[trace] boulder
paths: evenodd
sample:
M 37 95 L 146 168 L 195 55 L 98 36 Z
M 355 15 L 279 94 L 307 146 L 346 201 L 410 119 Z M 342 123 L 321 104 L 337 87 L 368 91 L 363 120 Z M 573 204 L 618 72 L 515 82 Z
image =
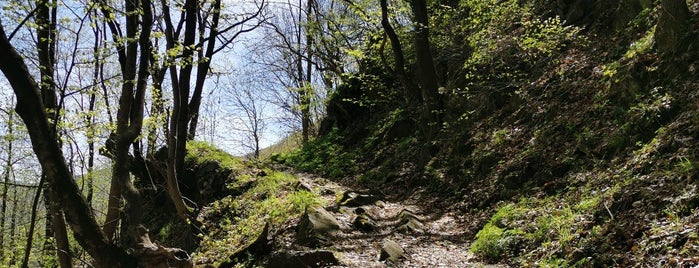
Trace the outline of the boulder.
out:
M 325 250 L 318 250 L 316 251 L 296 251 L 280 252 L 272 255 L 268 264 L 266 267 L 271 268 L 306 268 L 325 267 L 339 264 L 339 262 L 332 252 Z
M 331 213 L 320 207 L 311 207 L 306 209 L 306 212 L 303 214 L 297 227 L 296 242 L 301 245 L 312 247 L 331 244 L 329 238 L 332 233 L 340 229 L 340 224 Z
M 392 263 L 397 263 L 401 259 L 405 257 L 405 252 L 401 246 L 397 243 L 388 239 L 383 242 L 381 250 L 380 255 L 379 261 L 386 261 Z

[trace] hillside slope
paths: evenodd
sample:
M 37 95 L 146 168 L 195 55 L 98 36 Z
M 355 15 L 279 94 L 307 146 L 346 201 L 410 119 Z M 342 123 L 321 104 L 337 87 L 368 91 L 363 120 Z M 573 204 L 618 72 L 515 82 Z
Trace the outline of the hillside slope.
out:
M 327 119 L 321 128 L 322 135 L 299 151 L 274 157 L 278 161 L 309 171 L 317 172 L 350 184 L 359 184 L 404 196 L 426 190 L 433 196 L 455 201 L 450 209 L 471 216 L 476 221 L 471 251 L 485 261 L 522 266 L 691 266 L 699 264 L 699 198 L 697 191 L 699 160 L 699 83 L 697 79 L 699 3 L 692 2 L 684 32 L 668 46 L 666 12 L 658 1 L 557 1 L 568 5 L 501 1 L 495 7 L 488 1 L 460 1 L 463 12 L 435 19 L 435 24 L 458 25 L 434 32 L 436 60 L 443 71 L 444 122 L 436 138 L 427 141 L 420 135 L 413 112 L 385 93 L 398 86 L 385 69 L 379 67 L 365 68 L 350 78 L 329 102 Z

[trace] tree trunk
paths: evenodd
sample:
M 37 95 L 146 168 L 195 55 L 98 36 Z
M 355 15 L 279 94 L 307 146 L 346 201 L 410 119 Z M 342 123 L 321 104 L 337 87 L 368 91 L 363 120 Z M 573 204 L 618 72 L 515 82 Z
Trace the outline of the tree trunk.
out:
M 115 180 L 111 180 L 108 198 L 107 212 L 105 217 L 105 221 L 103 227 L 103 231 L 110 242 L 116 242 L 116 231 L 118 226 L 119 220 L 120 211 L 121 203 L 121 193 L 119 185 Z
M 426 136 L 427 141 L 432 141 L 435 135 L 441 127 L 442 122 L 441 116 L 442 110 L 439 92 L 438 78 L 430 46 L 429 35 L 429 24 L 426 4 L 425 0 L 411 0 L 414 16 L 416 33 L 414 39 L 417 62 L 417 75 L 420 85 L 420 89 L 423 102 L 422 106 L 424 135 Z
M 33 79 L 20 55 L 9 42 L 3 28 L 0 24 L 0 52 L 0 68 L 6 77 L 14 91 L 18 102 L 15 109 L 26 125 L 32 142 L 33 149 L 38 158 L 44 173 L 52 190 L 56 191 L 59 203 L 66 214 L 66 219 L 73 231 L 76 240 L 95 260 L 100 267 L 136 267 L 136 259 L 108 241 L 100 229 L 85 199 L 74 181 L 57 142 L 50 133 L 48 118 L 40 96 L 39 87 Z
M 146 158 L 150 159 L 154 156 L 156 152 L 158 132 L 159 127 L 163 127 L 163 129 L 167 129 L 167 120 L 161 121 L 165 113 L 164 102 L 162 94 L 162 85 L 167 68 L 154 67 L 152 71 L 152 96 L 153 100 L 151 110 L 150 112 L 151 116 L 157 118 L 156 122 L 148 126 L 147 133 L 147 147 Z M 155 64 L 155 59 L 151 57 L 151 64 Z
M 422 97 L 419 91 L 419 87 L 409 78 L 405 70 L 405 58 L 401 43 L 399 38 L 391 24 L 389 18 L 387 0 L 380 0 L 381 12 L 381 24 L 387 37 L 390 42 L 395 62 L 392 69 L 382 55 L 382 59 L 387 68 L 392 71 L 394 75 L 404 88 L 404 96 L 406 105 L 410 108 L 419 107 L 422 102 Z
M 308 142 L 310 138 L 312 125 L 311 114 L 311 101 L 313 90 L 311 81 L 312 79 L 313 35 L 312 37 L 307 25 L 305 38 L 306 40 L 306 60 L 305 75 L 302 74 L 302 79 L 301 83 L 302 87 L 300 91 L 300 101 L 302 120 L 302 137 L 304 143 Z M 308 0 L 306 4 L 306 24 L 311 25 L 312 23 L 312 9 L 314 5 L 314 0 Z M 298 59 L 302 61 L 302 58 Z
M 196 32 L 197 4 L 197 0 L 186 0 L 184 7 L 185 20 L 184 25 L 184 40 L 183 45 L 185 48 L 182 57 L 187 64 L 182 67 L 178 76 L 174 61 L 171 63 L 170 70 L 173 86 L 173 109 L 170 121 L 168 140 L 167 178 L 166 180 L 169 196 L 175 207 L 178 215 L 184 221 L 190 220 L 188 209 L 184 202 L 178 183 L 178 175 L 182 173 L 188 132 L 187 128 L 189 120 L 188 102 L 192 68 L 193 52 L 193 48 Z M 167 14 L 166 20 L 169 30 L 167 30 L 169 48 L 174 47 L 174 39 L 172 35 L 173 30 L 169 19 L 169 15 Z
M 54 76 L 56 32 L 57 1 L 53 0 L 50 4 L 48 0 L 39 0 L 37 3 L 37 9 L 36 20 L 39 27 L 37 31 L 37 42 L 41 81 L 40 88 L 45 107 L 49 116 L 49 123 L 50 135 L 58 142 L 59 150 L 61 146 L 60 139 L 58 132 L 58 123 L 62 107 L 58 106 L 56 87 Z M 56 248 L 60 266 L 66 268 L 72 267 L 72 258 L 70 254 L 70 247 L 63 215 L 57 203 L 56 196 L 50 187 L 44 188 L 47 212 L 46 225 L 46 241 L 44 248 L 53 252 L 50 237 L 55 238 Z M 28 255 L 26 255 L 24 265 L 28 260 Z
M 95 149 L 95 143 L 96 129 L 94 120 L 93 116 L 95 109 L 96 94 L 93 92 L 90 97 L 88 116 L 86 121 L 88 130 L 87 132 L 88 138 L 88 152 L 87 175 L 83 178 L 87 183 L 87 190 L 86 199 L 89 205 L 92 206 L 92 202 L 94 190 L 94 160 L 96 152 Z
M 86 133 L 88 141 L 88 152 L 87 175 L 83 178 L 87 183 L 87 191 L 86 198 L 89 205 L 92 206 L 92 202 L 94 191 L 94 158 L 96 153 L 95 148 L 95 142 L 97 133 L 94 118 L 98 84 L 100 84 L 100 78 L 102 59 L 100 56 L 100 49 L 101 41 L 100 30 L 96 24 L 91 24 L 95 26 L 92 27 L 94 35 L 93 56 L 94 63 L 93 68 L 93 78 L 92 80 L 93 88 L 90 93 L 89 100 L 88 112 L 85 117 L 85 121 L 87 129 Z M 95 9 L 92 16 L 96 16 L 98 11 Z
M 210 68 L 210 64 L 213 56 L 217 37 L 219 33 L 218 28 L 220 18 L 221 2 L 220 0 L 215 0 L 213 4 L 213 14 L 206 50 L 201 58 L 205 60 L 198 65 L 197 68 L 195 87 L 189 105 L 189 127 L 188 140 L 193 140 L 196 134 L 198 123 L 200 106 L 202 98 L 202 94 L 205 81 Z M 203 29 L 201 33 L 201 38 L 203 38 Z
M 70 252 L 70 246 L 64 217 L 55 195 L 48 187 L 44 187 L 40 190 L 44 192 L 44 204 L 47 214 L 46 213 L 45 230 L 45 238 L 43 248 L 44 254 L 55 254 L 58 258 L 60 267 L 65 268 L 73 267 L 72 260 L 72 256 Z M 31 247 L 31 243 L 27 243 L 28 248 Z M 49 238 L 54 238 L 54 241 L 53 241 Z M 29 254 L 24 256 L 28 258 Z M 27 254 L 29 253 L 27 249 Z
M 72 256 L 66 228 L 65 224 L 65 220 L 58 202 L 58 197 L 54 191 L 48 191 L 50 201 L 52 201 L 49 205 L 51 216 L 46 216 L 50 219 L 53 233 L 55 239 L 57 255 L 59 260 L 59 264 L 61 268 L 73 268 Z
M 32 208 L 29 229 L 27 235 L 27 240 L 25 246 L 24 255 L 22 259 L 22 263 L 21 267 L 28 267 L 29 258 L 32 247 L 34 234 L 34 230 L 36 226 L 36 220 L 39 202 L 41 194 L 44 188 L 43 187 L 46 177 L 42 176 L 35 194 L 32 204 Z
M 0 212 L 0 250 L 0 260 L 4 259 L 5 246 L 4 245 L 5 237 L 6 213 L 7 209 L 8 195 L 10 184 L 10 179 L 12 167 L 12 158 L 14 139 L 14 114 L 11 110 L 7 112 L 8 117 L 7 122 L 7 130 L 6 137 L 8 137 L 7 152 L 8 152 L 6 160 L 3 174 L 3 178 L 4 184 L 2 188 L 2 193 L 0 197 L 2 200 L 2 206 Z
M 673 55 L 679 52 L 683 39 L 688 33 L 691 15 L 685 0 L 661 0 L 661 13 L 655 33 L 655 39 L 659 52 L 660 52 L 666 55 Z

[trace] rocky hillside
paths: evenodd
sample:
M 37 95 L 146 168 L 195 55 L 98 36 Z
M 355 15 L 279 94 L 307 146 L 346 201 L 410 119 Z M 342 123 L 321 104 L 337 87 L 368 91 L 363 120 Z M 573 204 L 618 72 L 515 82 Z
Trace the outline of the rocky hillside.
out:
M 471 241 L 469 250 L 482 261 L 517 266 L 618 266 L 623 267 L 648 265 L 686 267 L 699 265 L 699 197 L 697 192 L 699 160 L 699 83 L 697 79 L 699 3 L 692 1 L 686 13 L 677 13 L 687 18 L 681 33 L 669 38 L 668 18 L 673 14 L 665 1 L 559 1 L 555 4 L 504 0 L 486 9 L 486 1 L 461 1 L 464 14 L 442 18 L 441 22 L 453 20 L 458 27 L 440 28 L 433 38 L 446 38 L 433 47 L 436 55 L 451 55 L 437 60 L 446 83 L 443 88 L 444 119 L 435 138 L 428 139 L 420 133 L 416 116 L 385 92 L 400 86 L 384 68 L 368 67 L 349 79 L 328 103 L 327 118 L 321 126 L 321 136 L 300 151 L 278 155 L 274 160 L 347 183 L 391 193 L 399 197 L 413 197 L 415 193 L 451 201 L 448 211 L 475 221 L 461 237 Z M 466 43 L 444 37 L 452 30 Z
M 203 226 L 195 256 L 198 265 L 225 267 L 243 265 L 315 267 L 325 265 L 356 267 L 472 266 L 487 263 L 506 266 L 577 267 L 630 267 L 637 266 L 688 267 L 699 265 L 699 189 L 699 84 L 697 80 L 699 3 L 692 2 L 687 10 L 673 9 L 672 1 L 557 1 L 553 3 L 478 0 L 462 1 L 432 8 L 435 26 L 432 35 L 434 55 L 441 82 L 439 124 L 423 125 L 425 115 L 406 104 L 401 88 L 406 82 L 397 78 L 381 56 L 368 52 L 356 72 L 343 78 L 344 83 L 331 97 L 317 137 L 299 150 L 273 155 L 270 160 L 327 178 L 296 176 L 265 166 L 252 165 L 223 176 L 227 191 L 210 200 L 199 199 Z M 213 177 L 192 169 L 193 177 Z
M 148 210 L 152 236 L 159 241 L 188 249 L 191 253 L 196 267 L 373 267 L 397 266 L 402 267 L 461 267 L 484 266 L 469 250 L 474 221 L 468 216 L 452 210 L 433 208 L 445 206 L 446 202 L 426 195 L 414 195 L 407 198 L 401 198 L 372 189 L 348 187 L 327 179 L 307 173 L 298 173 L 291 169 L 252 162 L 245 162 L 204 143 L 192 142 L 188 145 L 187 174 L 198 181 L 199 195 L 189 193 L 199 215 L 197 219 L 201 224 L 198 230 L 183 224 L 176 218 L 169 216 L 173 208 L 160 201 L 162 193 L 157 190 L 162 182 L 155 180 L 153 191 L 144 205 Z M 183 184 L 182 189 L 194 188 Z

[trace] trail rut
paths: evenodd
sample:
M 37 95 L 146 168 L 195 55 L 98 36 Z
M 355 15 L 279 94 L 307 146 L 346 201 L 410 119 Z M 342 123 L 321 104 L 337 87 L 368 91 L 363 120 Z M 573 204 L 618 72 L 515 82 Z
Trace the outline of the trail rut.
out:
M 345 192 L 365 194 L 369 191 L 351 189 L 332 181 L 306 173 L 297 173 L 301 186 L 322 196 L 328 202 L 326 208 L 340 223 L 340 231 L 332 235 L 332 245 L 317 248 L 332 251 L 340 261 L 340 265 L 335 267 L 505 267 L 480 263 L 469 251 L 470 242 L 466 233 L 470 222 L 468 217 L 456 211 L 451 211 L 433 207 L 434 205 L 418 198 L 410 198 L 402 200 L 394 200 L 380 196 L 368 195 L 376 197 L 376 201 L 366 204 L 338 205 L 338 200 Z M 396 242 L 405 252 L 404 256 L 395 262 L 379 261 L 382 243 L 388 240 Z M 352 224 L 357 216 L 357 209 L 372 220 L 375 227 L 372 231 L 362 231 Z M 401 212 L 409 214 L 415 219 L 415 228 L 399 228 L 406 221 L 400 217 Z M 284 248 L 301 250 L 308 249 L 294 245 L 292 234 L 288 234 L 286 238 L 281 239 Z

